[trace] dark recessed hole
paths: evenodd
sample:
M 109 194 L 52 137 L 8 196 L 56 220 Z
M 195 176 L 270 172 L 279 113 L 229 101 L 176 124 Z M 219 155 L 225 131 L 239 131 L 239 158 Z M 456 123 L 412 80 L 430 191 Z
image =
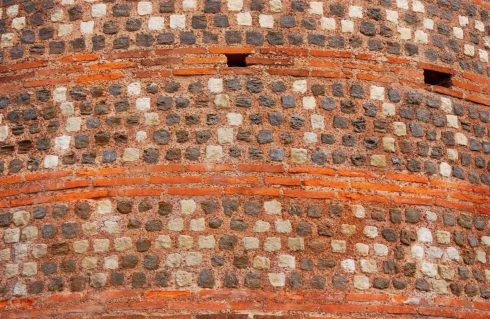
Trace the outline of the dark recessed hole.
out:
M 432 70 L 424 69 L 424 80 L 425 84 L 441 86 L 443 87 L 450 88 L 452 85 L 452 80 L 451 82 L 452 75 L 448 73 L 441 72 Z
M 226 54 L 227 60 L 227 66 L 230 67 L 245 67 L 247 66 L 246 61 L 246 57 L 250 54 Z

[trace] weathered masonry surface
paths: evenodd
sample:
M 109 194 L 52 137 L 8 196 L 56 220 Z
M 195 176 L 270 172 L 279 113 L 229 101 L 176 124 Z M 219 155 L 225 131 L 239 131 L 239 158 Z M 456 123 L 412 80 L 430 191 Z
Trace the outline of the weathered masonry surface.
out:
M 322 0 L 156 0 L 152 1 L 92 0 L 0 0 L 0 318 L 114 318 L 246 319 L 319 318 L 490 318 L 490 3 L 482 0 Z

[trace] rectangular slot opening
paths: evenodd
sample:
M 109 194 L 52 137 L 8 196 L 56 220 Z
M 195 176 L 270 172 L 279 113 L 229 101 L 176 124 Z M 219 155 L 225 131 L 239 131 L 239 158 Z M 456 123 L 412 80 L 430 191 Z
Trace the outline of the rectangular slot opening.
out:
M 249 54 L 225 54 L 225 55 L 227 59 L 227 66 L 230 67 L 245 67 L 247 66 L 246 61 L 247 56 L 249 56 Z
M 444 87 L 449 88 L 452 86 L 452 75 L 448 73 L 441 72 L 432 70 L 424 69 L 424 83 L 426 84 L 440 86 Z

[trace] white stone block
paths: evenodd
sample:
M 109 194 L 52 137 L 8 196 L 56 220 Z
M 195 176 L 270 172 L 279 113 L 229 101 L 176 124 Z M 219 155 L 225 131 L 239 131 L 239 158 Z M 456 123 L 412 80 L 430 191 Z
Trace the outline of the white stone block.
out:
M 66 124 L 66 131 L 71 132 L 76 132 L 80 131 L 81 125 L 81 117 L 71 117 L 67 119 Z
M 241 12 L 236 14 L 237 24 L 243 26 L 251 26 L 252 24 L 252 17 L 250 13 L 251 12 Z
M 94 26 L 95 24 L 93 20 L 89 21 L 84 21 L 80 22 L 80 32 L 83 34 L 92 34 L 93 32 Z
M 233 143 L 233 136 L 234 136 L 232 128 L 218 128 L 217 133 L 218 143 L 222 145 L 226 144 L 230 144 Z
M 259 249 L 259 239 L 255 237 L 245 237 L 241 240 L 243 241 L 243 245 L 245 250 L 252 250 Z
M 282 208 L 282 204 L 278 201 L 274 199 L 274 200 L 269 201 L 265 201 L 263 205 L 264 209 L 267 214 L 275 215 L 279 215 L 281 212 Z
M 268 273 L 269 282 L 270 282 L 272 286 L 277 287 L 281 287 L 285 286 L 285 274 L 283 273 Z
M 306 96 L 302 98 L 303 108 L 306 109 L 315 109 L 316 105 L 316 101 L 314 96 Z
M 269 7 L 271 12 L 273 12 L 277 13 L 281 12 L 283 8 L 282 5 L 282 1 L 280 0 L 269 0 Z
M 306 149 L 302 149 L 292 148 L 291 151 L 291 158 L 293 163 L 296 163 L 301 164 L 306 162 L 307 160 L 307 151 Z
M 58 166 L 59 157 L 55 155 L 46 155 L 45 159 L 44 160 L 44 168 L 54 168 Z
M 413 0 L 412 6 L 412 10 L 415 12 L 419 12 L 421 13 L 425 12 L 425 7 L 421 0 Z
M 173 29 L 183 29 L 185 28 L 186 20 L 185 15 L 182 15 L 174 14 L 170 16 L 170 28 Z
M 186 11 L 192 11 L 196 10 L 197 6 L 197 0 L 183 0 L 183 9 Z
M 353 33 L 354 31 L 354 22 L 350 20 L 343 20 L 345 19 L 341 20 L 341 31 L 344 32 L 349 33 Z
M 140 155 L 140 150 L 136 148 L 125 148 L 123 154 L 123 161 L 128 162 L 136 161 L 139 159 Z
M 242 117 L 241 113 L 227 113 L 227 120 L 228 124 L 234 126 L 238 126 L 242 125 L 243 121 L 243 115 Z
M 433 30 L 434 28 L 434 22 L 433 20 L 428 18 L 424 18 L 423 23 L 424 28 L 429 30 Z
M 129 96 L 136 96 L 140 95 L 141 91 L 141 86 L 140 82 L 131 82 L 127 87 L 127 91 Z
M 316 129 L 323 130 L 325 127 L 324 118 L 322 115 L 316 114 L 312 114 L 311 117 L 311 121 L 312 129 Z
M 386 12 L 386 19 L 391 22 L 396 23 L 398 23 L 398 12 L 396 11 L 387 9 Z
M 102 3 L 97 3 L 92 5 L 91 10 L 92 17 L 96 18 L 103 17 L 106 15 L 106 4 Z
M 97 202 L 97 213 L 100 214 L 110 214 L 112 211 L 112 205 L 110 200 L 108 199 L 103 199 L 98 201 Z
M 243 0 L 227 0 L 227 7 L 229 11 L 238 11 L 242 10 L 243 6 Z
M 350 6 L 349 9 L 348 13 L 349 17 L 354 18 L 362 18 L 363 16 L 362 7 L 360 6 Z
M 12 28 L 18 30 L 22 30 L 26 25 L 26 18 L 24 17 L 17 17 L 12 20 L 12 25 L 11 23 Z
M 422 243 L 426 243 L 431 244 L 433 240 L 432 234 L 430 230 L 428 228 L 424 227 L 419 227 L 421 228 L 417 229 L 417 237 L 418 241 Z
M 212 145 L 208 145 L 206 148 L 206 159 L 209 160 L 214 161 L 218 161 L 222 159 L 223 155 L 223 151 L 221 146 Z
M 180 202 L 181 212 L 184 214 L 189 215 L 194 213 L 197 207 L 197 206 L 196 202 L 192 199 L 186 199 L 184 200 L 180 200 Z
M 440 169 L 439 167 L 440 173 L 441 175 L 445 177 L 449 177 L 451 176 L 452 168 L 448 163 L 444 162 L 440 163 Z
M 385 90 L 385 88 L 383 87 L 376 86 L 372 85 L 370 88 L 370 98 L 374 100 L 384 100 Z
M 164 27 L 164 17 L 153 16 L 148 19 L 148 29 L 151 31 L 158 31 L 163 29 Z
M 271 15 L 260 14 L 259 17 L 259 23 L 260 27 L 265 28 L 273 28 L 274 24 L 274 17 Z
M 220 78 L 210 78 L 208 81 L 208 88 L 211 93 L 221 93 L 223 90 L 223 80 Z
M 322 17 L 320 20 L 320 25 L 321 29 L 326 30 L 335 30 L 336 28 L 336 22 L 334 18 L 332 18 Z
M 0 126 L 0 142 L 2 142 L 6 140 L 8 136 L 9 130 L 8 131 L 8 126 Z
M 316 133 L 312 132 L 305 132 L 303 138 L 303 142 L 306 144 L 315 144 L 317 141 L 317 137 Z
M 138 15 L 148 15 L 152 13 L 152 2 L 150 1 L 139 1 L 137 5 L 137 11 Z
M 355 263 L 356 262 L 352 259 L 346 259 L 341 261 L 341 267 L 345 272 L 350 273 L 354 273 L 356 268 Z
M 313 1 L 309 3 L 310 7 L 308 11 L 310 14 L 314 14 L 323 16 L 324 12 L 323 11 L 323 2 L 315 1 Z
M 291 270 L 295 269 L 295 257 L 290 255 L 283 254 L 278 256 L 278 266 L 286 269 Z

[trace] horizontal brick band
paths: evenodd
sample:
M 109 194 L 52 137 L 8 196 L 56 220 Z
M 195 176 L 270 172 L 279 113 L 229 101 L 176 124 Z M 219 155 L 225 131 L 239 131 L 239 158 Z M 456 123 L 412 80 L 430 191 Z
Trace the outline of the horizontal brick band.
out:
M 12 84 L 11 80 L 22 81 L 25 88 L 32 88 L 60 84 L 72 80 L 80 84 L 103 81 L 111 81 L 123 78 L 149 78 L 155 76 L 183 76 L 236 74 L 240 74 L 245 70 L 238 68 L 227 68 L 225 54 L 252 54 L 248 60 L 251 66 L 258 66 L 250 74 L 257 74 L 261 72 L 265 74 L 301 77 L 351 78 L 382 83 L 402 83 L 433 90 L 442 90 L 437 87 L 432 88 L 423 84 L 423 70 L 427 69 L 448 72 L 446 67 L 411 59 L 367 54 L 353 54 L 349 51 L 287 48 L 212 47 L 197 50 L 192 48 L 144 50 L 137 51 L 133 56 L 125 52 L 122 56 L 117 53 L 110 55 L 88 54 L 76 54 L 56 60 L 37 60 L 16 63 L 9 66 L 0 67 L 0 84 L 0 88 L 19 91 L 21 87 L 17 84 Z M 488 84 L 488 79 L 472 72 L 465 71 L 456 73 L 451 70 L 454 75 L 454 89 L 445 89 L 442 93 L 479 104 L 490 106 L 490 100 L 486 97 L 490 92 L 490 85 L 474 85 L 471 81 Z M 205 65 L 213 63 L 214 68 L 200 67 L 183 68 L 178 65 Z M 66 76 L 55 78 L 38 79 L 41 77 L 52 75 L 60 72 Z M 276 56 L 290 55 L 286 63 Z M 59 63 L 71 64 L 68 68 L 59 69 Z M 121 62 L 113 60 L 127 58 L 134 60 Z M 408 76 L 410 80 L 403 80 L 399 75 Z M 297 61 L 293 60 L 295 56 L 302 57 Z M 210 58 L 209 54 L 219 54 Z M 410 65 L 412 69 L 407 69 L 406 65 Z M 277 65 L 288 66 L 279 68 Z M 104 73 L 89 73 L 95 71 Z M 144 65 L 145 71 L 140 70 Z M 401 62 L 405 65 L 400 67 Z
M 452 182 L 434 178 L 400 173 L 386 173 L 362 170 L 350 170 L 309 166 L 255 165 L 183 165 L 152 165 L 133 167 L 115 167 L 103 169 L 64 171 L 28 174 L 24 176 L 1 178 L 1 183 L 10 185 L 0 190 L 0 207 L 13 207 L 63 201 L 116 196 L 126 196 L 130 193 L 139 196 L 158 196 L 166 194 L 187 196 L 220 195 L 258 195 L 278 197 L 317 198 L 364 202 L 430 205 L 456 209 L 479 214 L 490 214 L 490 187 Z M 178 172 L 187 173 L 197 172 L 211 175 L 172 175 Z M 22 196 L 28 194 L 37 194 L 35 198 Z M 254 186 L 243 189 L 242 185 Z M 222 176 L 214 173 L 227 173 Z M 173 185 L 189 185 L 177 187 Z M 379 183 L 379 178 L 385 182 Z M 256 175 L 242 175 L 252 173 Z
M 314 292 L 310 290 L 290 292 L 268 292 L 257 290 L 228 290 L 224 289 L 191 291 L 187 290 L 149 290 L 141 291 L 136 290 L 110 290 L 102 292 L 56 294 L 35 298 L 14 299 L 0 303 L 3 318 L 21 318 L 27 316 L 36 316 L 36 318 L 72 318 L 72 316 L 100 316 L 100 318 L 157 318 L 193 318 L 197 319 L 218 318 L 246 318 L 250 315 L 257 319 L 284 318 L 295 318 L 301 312 L 301 318 L 328 318 L 336 316 L 347 316 L 351 318 L 364 318 L 373 314 L 379 318 L 431 316 L 435 317 L 479 319 L 489 318 L 490 303 L 478 301 L 470 302 L 463 299 L 438 297 L 432 299 L 406 296 L 378 294 Z

